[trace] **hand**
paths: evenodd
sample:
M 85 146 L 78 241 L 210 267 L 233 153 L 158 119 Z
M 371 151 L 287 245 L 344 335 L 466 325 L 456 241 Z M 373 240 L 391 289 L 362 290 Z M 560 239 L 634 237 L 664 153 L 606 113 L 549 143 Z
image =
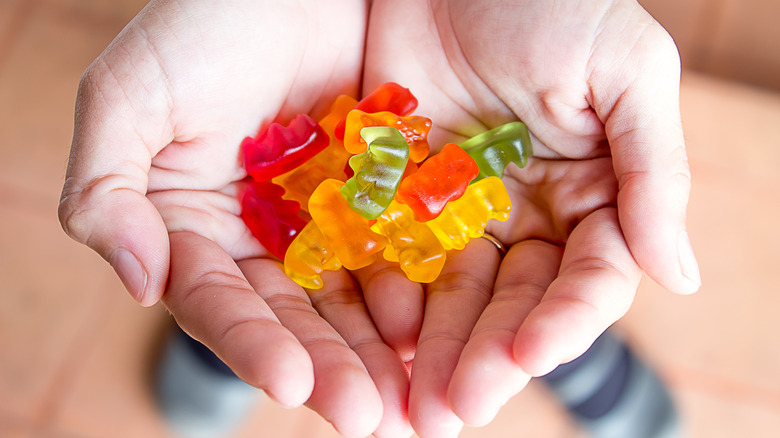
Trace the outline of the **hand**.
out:
M 152 305 L 161 298 L 181 327 L 215 351 L 242 379 L 261 388 L 283 405 L 294 406 L 305 402 L 347 436 L 363 436 L 375 431 L 409 427 L 405 409 L 408 374 L 399 357 L 388 346 L 369 349 L 374 356 L 386 359 L 379 372 L 376 361 L 362 357 L 362 349 L 349 347 L 370 338 L 372 333 L 341 337 L 314 309 L 306 293 L 290 281 L 243 225 L 236 196 L 245 176 L 237 151 L 242 139 L 276 119 L 286 122 L 297 113 L 324 114 L 336 95 L 358 93 L 367 13 L 364 1 L 345 0 L 336 5 L 313 1 L 293 7 L 284 2 L 245 0 L 211 2 L 162 0 L 150 3 L 86 71 L 79 89 L 73 146 L 59 211 L 62 226 L 71 237 L 90 246 L 111 263 L 134 298 L 144 305 Z M 351 314 L 360 319 L 359 309 Z
M 511 249 L 500 266 L 491 298 L 485 288 L 494 264 L 485 258 L 482 271 L 477 263 L 464 263 L 457 294 L 447 293 L 435 283 L 428 287 L 424 321 L 411 378 L 410 417 L 420 436 L 455 436 L 464 422 L 476 425 L 488 423 L 502 405 L 534 376 L 541 375 L 584 352 L 596 337 L 628 310 L 643 272 L 674 293 L 693 293 L 701 284 L 684 223 L 690 182 L 679 112 L 679 59 L 674 44 L 662 28 L 634 1 L 559 2 L 527 1 L 507 2 L 376 0 L 372 7 L 367 44 L 364 88 L 369 89 L 389 79 L 406 85 L 420 98 L 419 114 L 435 114 L 432 144 L 456 141 L 515 119 L 524 121 L 535 136 L 535 156 L 525 170 L 510 166 L 504 179 L 515 208 L 509 220 L 487 229 Z

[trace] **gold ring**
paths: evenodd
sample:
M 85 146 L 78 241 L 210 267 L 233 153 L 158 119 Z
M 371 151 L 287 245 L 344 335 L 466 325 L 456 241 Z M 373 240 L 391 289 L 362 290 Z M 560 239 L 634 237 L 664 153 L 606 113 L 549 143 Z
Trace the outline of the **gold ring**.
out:
M 495 237 L 489 234 L 485 233 L 480 237 L 487 240 L 493 244 L 498 250 L 500 255 L 503 259 L 507 252 L 507 248 Z

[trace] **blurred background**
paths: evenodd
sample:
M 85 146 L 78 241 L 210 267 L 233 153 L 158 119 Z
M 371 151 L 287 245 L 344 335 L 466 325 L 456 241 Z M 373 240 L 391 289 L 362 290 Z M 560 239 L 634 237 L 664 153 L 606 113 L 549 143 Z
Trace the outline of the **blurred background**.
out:
M 141 0 L 0 0 L 0 437 L 102 438 L 107 437 L 169 437 L 152 399 L 151 375 L 163 334 L 172 322 L 162 306 L 145 309 L 136 306 L 105 262 L 89 250 L 67 239 L 55 217 L 72 133 L 73 108 L 78 80 L 84 69 L 146 2 Z M 700 262 L 704 285 L 697 296 L 674 296 L 645 279 L 632 309 L 615 327 L 658 371 L 671 387 L 692 438 L 777 436 L 780 425 L 780 176 L 780 6 L 779 0 L 646 0 L 641 2 L 671 33 L 679 45 L 683 63 L 682 112 L 694 181 L 689 210 L 689 232 Z M 488 427 L 466 430 L 462 437 L 577 437 L 582 436 L 544 387 L 534 383 L 513 399 Z M 269 403 L 260 405 L 236 437 L 267 436 L 285 438 L 336 437 L 330 426 L 306 408 L 286 410 Z

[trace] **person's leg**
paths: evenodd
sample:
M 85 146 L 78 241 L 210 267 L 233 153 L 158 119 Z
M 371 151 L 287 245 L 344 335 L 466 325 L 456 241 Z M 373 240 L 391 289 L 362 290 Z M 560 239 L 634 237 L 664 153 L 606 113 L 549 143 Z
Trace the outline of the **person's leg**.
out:
M 651 369 L 640 360 L 620 339 L 605 332 L 584 355 L 569 363 L 564 364 L 542 378 L 581 425 L 594 438 L 630 437 L 635 438 L 657 438 L 678 437 L 681 432 L 680 422 L 673 402 L 664 385 Z
M 242 422 L 248 412 L 262 396 L 261 391 L 243 382 L 217 357 L 207 348 L 178 329 L 167 342 L 159 365 L 156 384 L 157 399 L 164 418 L 176 435 L 185 438 L 208 438 L 223 437 Z

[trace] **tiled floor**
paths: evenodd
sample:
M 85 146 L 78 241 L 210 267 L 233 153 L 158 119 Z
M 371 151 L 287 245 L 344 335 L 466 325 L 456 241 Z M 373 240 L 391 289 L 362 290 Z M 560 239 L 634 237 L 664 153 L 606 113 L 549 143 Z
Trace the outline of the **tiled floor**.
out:
M 774 0 L 639 0 L 640 4 L 655 16 L 674 37 L 688 66 L 700 71 L 706 71 L 720 76 L 745 81 L 756 85 L 780 89 L 780 52 L 777 45 L 780 40 L 780 28 L 775 24 L 780 12 L 780 2 Z
M 163 308 L 142 309 L 132 302 L 105 262 L 90 251 L 67 239 L 56 221 L 56 208 L 72 131 L 73 102 L 80 73 L 143 3 L 139 0 L 116 2 L 96 0 L 0 0 L 0 325 L 0 437 L 102 438 L 107 437 L 168 437 L 154 406 L 149 381 L 160 338 L 171 322 Z M 776 171 L 780 158 L 780 96 L 687 73 L 683 85 L 683 111 L 694 181 L 689 214 L 690 235 L 699 255 L 705 285 L 697 296 L 681 297 L 667 293 L 648 281 L 643 286 L 631 311 L 617 326 L 670 383 L 693 438 L 775 436 L 780 427 L 780 204 L 780 174 Z M 532 385 L 509 404 L 489 427 L 465 431 L 463 437 L 562 437 L 581 436 L 541 386 Z M 285 410 L 269 403 L 261 406 L 238 435 L 289 438 L 336 437 L 330 426 L 306 409 Z

